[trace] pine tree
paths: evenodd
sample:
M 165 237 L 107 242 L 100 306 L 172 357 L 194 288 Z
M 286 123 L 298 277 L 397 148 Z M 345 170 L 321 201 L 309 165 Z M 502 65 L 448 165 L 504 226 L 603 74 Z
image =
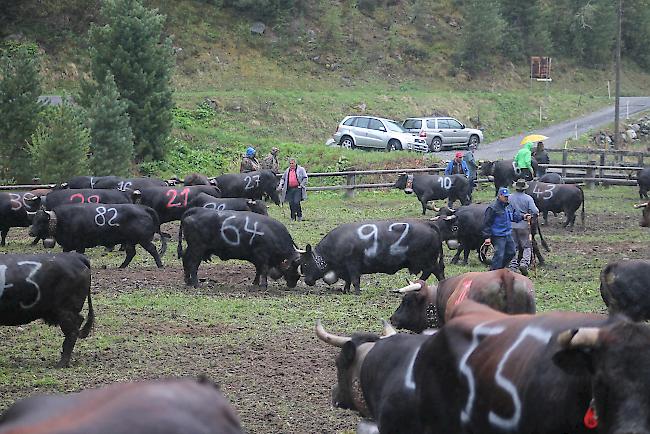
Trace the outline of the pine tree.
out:
M 91 174 L 98 176 L 114 175 L 125 176 L 130 175 L 130 169 L 133 158 L 133 134 L 129 125 L 129 118 L 127 112 L 127 103 L 121 99 L 112 75 L 107 74 L 103 84 L 99 88 L 92 101 L 88 114 L 91 136 L 91 150 L 92 156 L 89 163 Z
M 101 12 L 106 24 L 102 26 L 93 25 L 89 32 L 91 51 L 91 67 L 94 80 L 101 86 L 107 78 L 108 73 L 112 74 L 121 98 L 127 102 L 131 128 L 134 136 L 135 157 L 137 161 L 159 160 L 164 158 L 165 147 L 172 123 L 172 92 L 170 83 L 173 64 L 173 58 L 170 38 L 162 38 L 162 33 L 165 17 L 154 10 L 145 9 L 140 0 L 105 0 Z M 88 92 L 83 99 L 88 102 Z
M 633 60 L 640 66 L 644 68 L 650 69 L 650 38 L 650 0 L 627 0 L 624 2 L 623 15 L 622 35 L 623 43 L 623 55 Z
M 62 182 L 74 176 L 86 174 L 87 170 L 87 156 L 90 140 L 90 134 L 78 109 L 74 107 L 67 101 L 57 106 L 49 108 L 43 121 L 37 128 L 32 137 L 32 143 L 29 149 L 37 174 L 44 182 Z
M 463 6 L 464 24 L 458 54 L 460 65 L 471 74 L 475 74 L 485 68 L 491 66 L 495 53 L 501 45 L 504 23 L 499 13 L 499 4 L 497 0 L 467 0 Z
M 515 0 L 501 0 L 501 15 L 506 23 L 503 39 L 503 50 L 504 54 L 514 60 L 518 60 L 534 55 L 542 55 L 549 54 L 549 50 L 551 45 L 549 33 L 547 27 L 548 23 L 540 0 L 531 0 L 527 1 Z
M 44 105 L 37 100 L 41 92 L 40 63 L 35 46 L 14 45 L 0 54 L 0 148 L 1 170 L 0 177 L 7 179 L 12 178 L 19 182 L 25 182 L 31 180 L 30 165 L 28 149 L 28 143 L 37 126 L 39 115 Z

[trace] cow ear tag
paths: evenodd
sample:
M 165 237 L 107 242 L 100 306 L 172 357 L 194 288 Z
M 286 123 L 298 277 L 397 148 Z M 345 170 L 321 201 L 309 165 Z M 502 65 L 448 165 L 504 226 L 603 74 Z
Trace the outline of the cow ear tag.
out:
M 598 426 L 598 417 L 596 413 L 594 404 L 593 399 L 584 416 L 583 421 L 586 428 L 591 429 L 596 429 Z

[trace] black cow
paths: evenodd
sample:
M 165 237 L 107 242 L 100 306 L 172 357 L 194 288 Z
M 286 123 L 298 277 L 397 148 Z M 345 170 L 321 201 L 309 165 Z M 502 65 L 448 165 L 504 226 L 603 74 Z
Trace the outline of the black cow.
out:
M 242 434 L 239 418 L 233 408 L 214 384 L 204 379 L 164 379 L 125 383 L 118 383 L 64 395 L 43 395 L 26 398 L 16 403 L 0 416 L 0 434 L 46 432 L 52 434 L 71 434 L 75 433 L 96 434 L 207 434 Z
M 576 212 L 582 204 L 581 222 L 584 227 L 584 194 L 581 188 L 577 185 L 565 184 L 551 184 L 534 181 L 530 181 L 526 193 L 532 197 L 539 210 L 543 215 L 545 225 L 547 222 L 548 216 L 548 212 L 564 212 L 566 217 L 563 227 L 574 226 Z
M 32 210 L 30 199 L 37 197 L 31 192 L 16 191 L 14 192 L 4 192 L 0 193 L 0 236 L 1 234 L 0 246 L 5 246 L 6 242 L 6 238 L 10 228 L 15 227 L 28 227 L 31 223 L 28 212 Z
M 267 275 L 271 274 L 273 278 L 284 277 L 289 288 L 295 287 L 300 277 L 298 270 L 300 256 L 288 231 L 282 223 L 270 217 L 246 211 L 218 211 L 202 208 L 192 208 L 182 216 L 178 238 L 178 257 L 182 258 L 186 284 L 198 287 L 197 271 L 201 261 L 210 259 L 211 255 L 217 255 L 221 260 L 240 259 L 248 261 L 255 265 L 256 273 L 253 284 L 267 288 Z M 184 252 L 182 248 L 183 235 L 188 244 Z
M 633 207 L 638 208 L 643 208 L 642 215 L 642 217 L 640 221 L 640 226 L 643 227 L 650 227 L 650 207 L 648 207 L 649 202 L 645 202 L 645 203 L 638 204 Z
M 207 176 L 197 173 L 192 173 L 185 176 L 182 183 L 186 186 L 199 185 L 217 185 L 215 178 L 208 178 Z
M 454 308 L 467 298 L 487 305 L 494 309 L 508 314 L 529 313 L 534 314 L 536 310 L 535 293 L 533 282 L 528 278 L 505 268 L 493 271 L 464 273 L 444 280 L 437 285 L 427 285 L 423 280 L 393 291 L 405 294 L 400 305 L 390 319 L 391 323 L 398 328 L 403 328 L 419 333 L 429 328 L 438 328 L 445 324 Z
M 115 189 L 124 191 L 159 186 L 168 186 L 167 182 L 159 179 L 143 177 L 137 178 L 124 178 L 117 176 L 75 176 L 66 183 L 61 186 L 65 188 L 78 189 Z
M 564 184 L 564 181 L 562 177 L 559 173 L 552 172 L 548 172 L 542 176 L 538 179 L 539 182 L 555 184 Z
M 342 349 L 336 360 L 337 372 L 337 383 L 332 390 L 332 405 L 337 408 L 356 410 L 363 416 L 374 420 L 379 433 L 392 434 L 405 434 L 424 433 L 418 406 L 417 390 L 413 381 L 413 364 L 421 347 L 431 336 L 426 335 L 394 334 L 383 338 L 375 334 L 363 333 L 356 334 L 351 337 L 337 336 L 326 331 L 318 321 L 316 327 L 316 337 L 329 344 Z
M 68 367 L 77 338 L 86 338 L 92 329 L 94 317 L 90 288 L 91 280 L 90 261 L 83 255 L 71 252 L 69 253 L 26 255 L 8 254 L 0 255 L 0 325 L 8 325 L 12 326 L 26 324 L 41 318 L 47 325 L 59 325 L 65 337 L 60 360 L 56 367 Z M 81 328 L 84 318 L 80 314 L 87 297 L 88 303 L 88 317 L 85 325 Z M 4 426 L 1 419 L 0 426 Z
M 637 174 L 637 180 L 639 187 L 639 195 L 640 199 L 648 199 L 648 194 L 647 194 L 650 189 L 650 168 L 645 168 L 640 170 Z
M 600 291 L 604 302 L 608 308 L 610 313 L 622 313 L 637 321 L 650 319 L 650 260 L 623 260 L 610 263 L 600 272 Z
M 220 176 L 216 178 L 217 184 L 221 190 L 221 196 L 227 198 L 243 197 L 253 199 L 261 199 L 265 196 L 269 197 L 276 205 L 280 205 L 278 190 L 279 180 L 275 174 L 269 170 L 261 170 L 246 173 L 226 174 Z
M 53 247 L 56 240 L 65 251 L 75 250 L 82 253 L 88 248 L 98 246 L 112 247 L 121 243 L 126 252 L 126 256 L 120 268 L 126 267 L 136 254 L 135 245 L 139 244 L 152 255 L 158 267 L 162 267 L 160 256 L 166 251 L 166 238 L 161 236 L 162 246 L 159 254 L 152 242 L 155 233 L 160 234 L 160 224 L 156 212 L 148 207 L 132 204 L 112 204 L 98 205 L 86 203 L 60 206 L 51 211 L 41 210 L 35 214 L 30 231 L 30 235 L 45 239 L 44 244 L 48 247 Z
M 439 216 L 433 218 L 439 223 L 439 227 L 443 236 L 443 240 L 447 242 L 448 247 L 457 250 L 451 261 L 452 265 L 458 263 L 461 253 L 463 253 L 463 259 L 462 264 L 467 265 L 470 252 L 476 250 L 480 261 L 487 265 L 491 264 L 489 259 L 480 251 L 484 241 L 483 230 L 483 224 L 485 211 L 489 204 L 472 204 L 458 208 L 454 210 L 444 207 L 439 210 Z M 540 265 L 544 265 L 545 261 L 540 250 L 536 240 L 536 235 L 539 234 L 541 243 L 546 251 L 551 251 L 541 233 L 541 229 L 539 226 L 538 219 L 531 220 L 531 229 L 533 252 L 538 259 Z
M 317 280 L 322 278 L 328 284 L 334 283 L 339 277 L 345 280 L 344 292 L 349 291 L 352 283 L 358 295 L 360 292 L 360 275 L 365 274 L 383 273 L 393 274 L 406 267 L 411 274 L 422 273 L 420 280 L 426 280 L 433 273 L 439 281 L 444 279 L 444 259 L 442 247 L 442 237 L 438 228 L 433 222 L 410 219 L 402 220 L 382 220 L 343 224 L 332 230 L 313 248 L 308 244 L 301 258 L 301 266 L 305 283 L 312 287 Z
M 425 215 L 427 207 L 427 202 L 447 198 L 454 203 L 457 199 L 464 205 L 470 204 L 469 195 L 469 180 L 463 175 L 437 176 L 439 175 L 408 175 L 402 172 L 395 183 L 393 187 L 404 190 L 408 195 L 414 191 L 422 206 L 422 214 Z
M 132 203 L 132 199 L 131 194 L 123 191 L 107 189 L 61 189 L 52 191 L 45 196 L 35 197 L 32 199 L 27 199 L 31 209 L 35 211 L 42 207 L 50 211 L 60 205 L 64 205 L 82 203 L 94 203 L 119 204 Z
M 244 211 L 249 211 L 264 215 L 268 215 L 267 205 L 261 200 L 255 200 L 244 198 L 216 198 L 205 193 L 201 193 L 188 204 L 188 208 L 199 207 L 221 210 Z
M 215 198 L 220 197 L 220 190 L 216 186 L 208 185 L 197 185 L 179 188 L 165 187 L 158 187 L 144 188 L 133 192 L 134 203 L 145 205 L 152 208 L 157 212 L 161 224 L 176 220 L 180 220 L 183 214 L 191 206 L 189 205 L 199 194 L 204 193 Z
M 498 160 L 493 162 L 487 161 L 482 163 L 479 172 L 483 176 L 491 176 L 494 178 L 495 192 L 495 196 L 496 196 L 500 187 L 510 187 L 513 183 L 515 181 L 521 177 L 521 175 L 515 171 L 512 158 L 508 160 Z M 533 156 L 531 163 L 535 174 L 537 171 L 537 162 Z
M 559 312 L 536 315 L 506 315 L 470 300 L 460 304 L 454 311 L 451 320 L 421 346 L 413 366 L 413 380 L 418 398 L 418 413 L 428 434 L 465 433 L 500 434 L 507 433 L 530 434 L 591 433 L 596 415 L 599 434 L 650 433 L 650 418 L 645 403 L 650 401 L 650 377 L 646 368 L 650 363 L 650 327 L 624 318 L 572 312 Z

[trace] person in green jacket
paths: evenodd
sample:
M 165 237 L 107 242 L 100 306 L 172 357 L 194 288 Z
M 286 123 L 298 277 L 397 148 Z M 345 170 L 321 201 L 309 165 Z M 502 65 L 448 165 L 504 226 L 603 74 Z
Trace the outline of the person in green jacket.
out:
M 533 179 L 534 172 L 532 166 L 532 156 L 533 142 L 526 142 L 522 147 L 515 156 L 514 161 L 515 167 L 519 172 L 519 176 L 527 180 L 528 181 Z

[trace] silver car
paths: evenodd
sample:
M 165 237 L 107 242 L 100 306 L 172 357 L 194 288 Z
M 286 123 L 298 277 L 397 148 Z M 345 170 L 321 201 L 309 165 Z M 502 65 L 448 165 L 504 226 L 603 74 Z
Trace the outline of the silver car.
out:
M 445 147 L 452 147 L 459 146 L 468 147 L 469 143 L 478 146 L 483 140 L 483 132 L 478 129 L 468 128 L 456 119 L 449 117 L 421 117 L 419 118 L 409 118 L 404 121 L 402 125 L 406 130 L 422 139 L 426 140 L 428 147 L 431 152 L 439 152 Z
M 409 150 L 421 152 L 428 152 L 428 147 L 425 140 L 411 134 L 402 127 L 398 122 L 388 119 L 370 116 L 347 116 L 342 120 L 333 136 L 333 140 L 341 146 L 353 149 L 359 147 L 376 148 L 385 149 L 386 151 L 397 150 Z

